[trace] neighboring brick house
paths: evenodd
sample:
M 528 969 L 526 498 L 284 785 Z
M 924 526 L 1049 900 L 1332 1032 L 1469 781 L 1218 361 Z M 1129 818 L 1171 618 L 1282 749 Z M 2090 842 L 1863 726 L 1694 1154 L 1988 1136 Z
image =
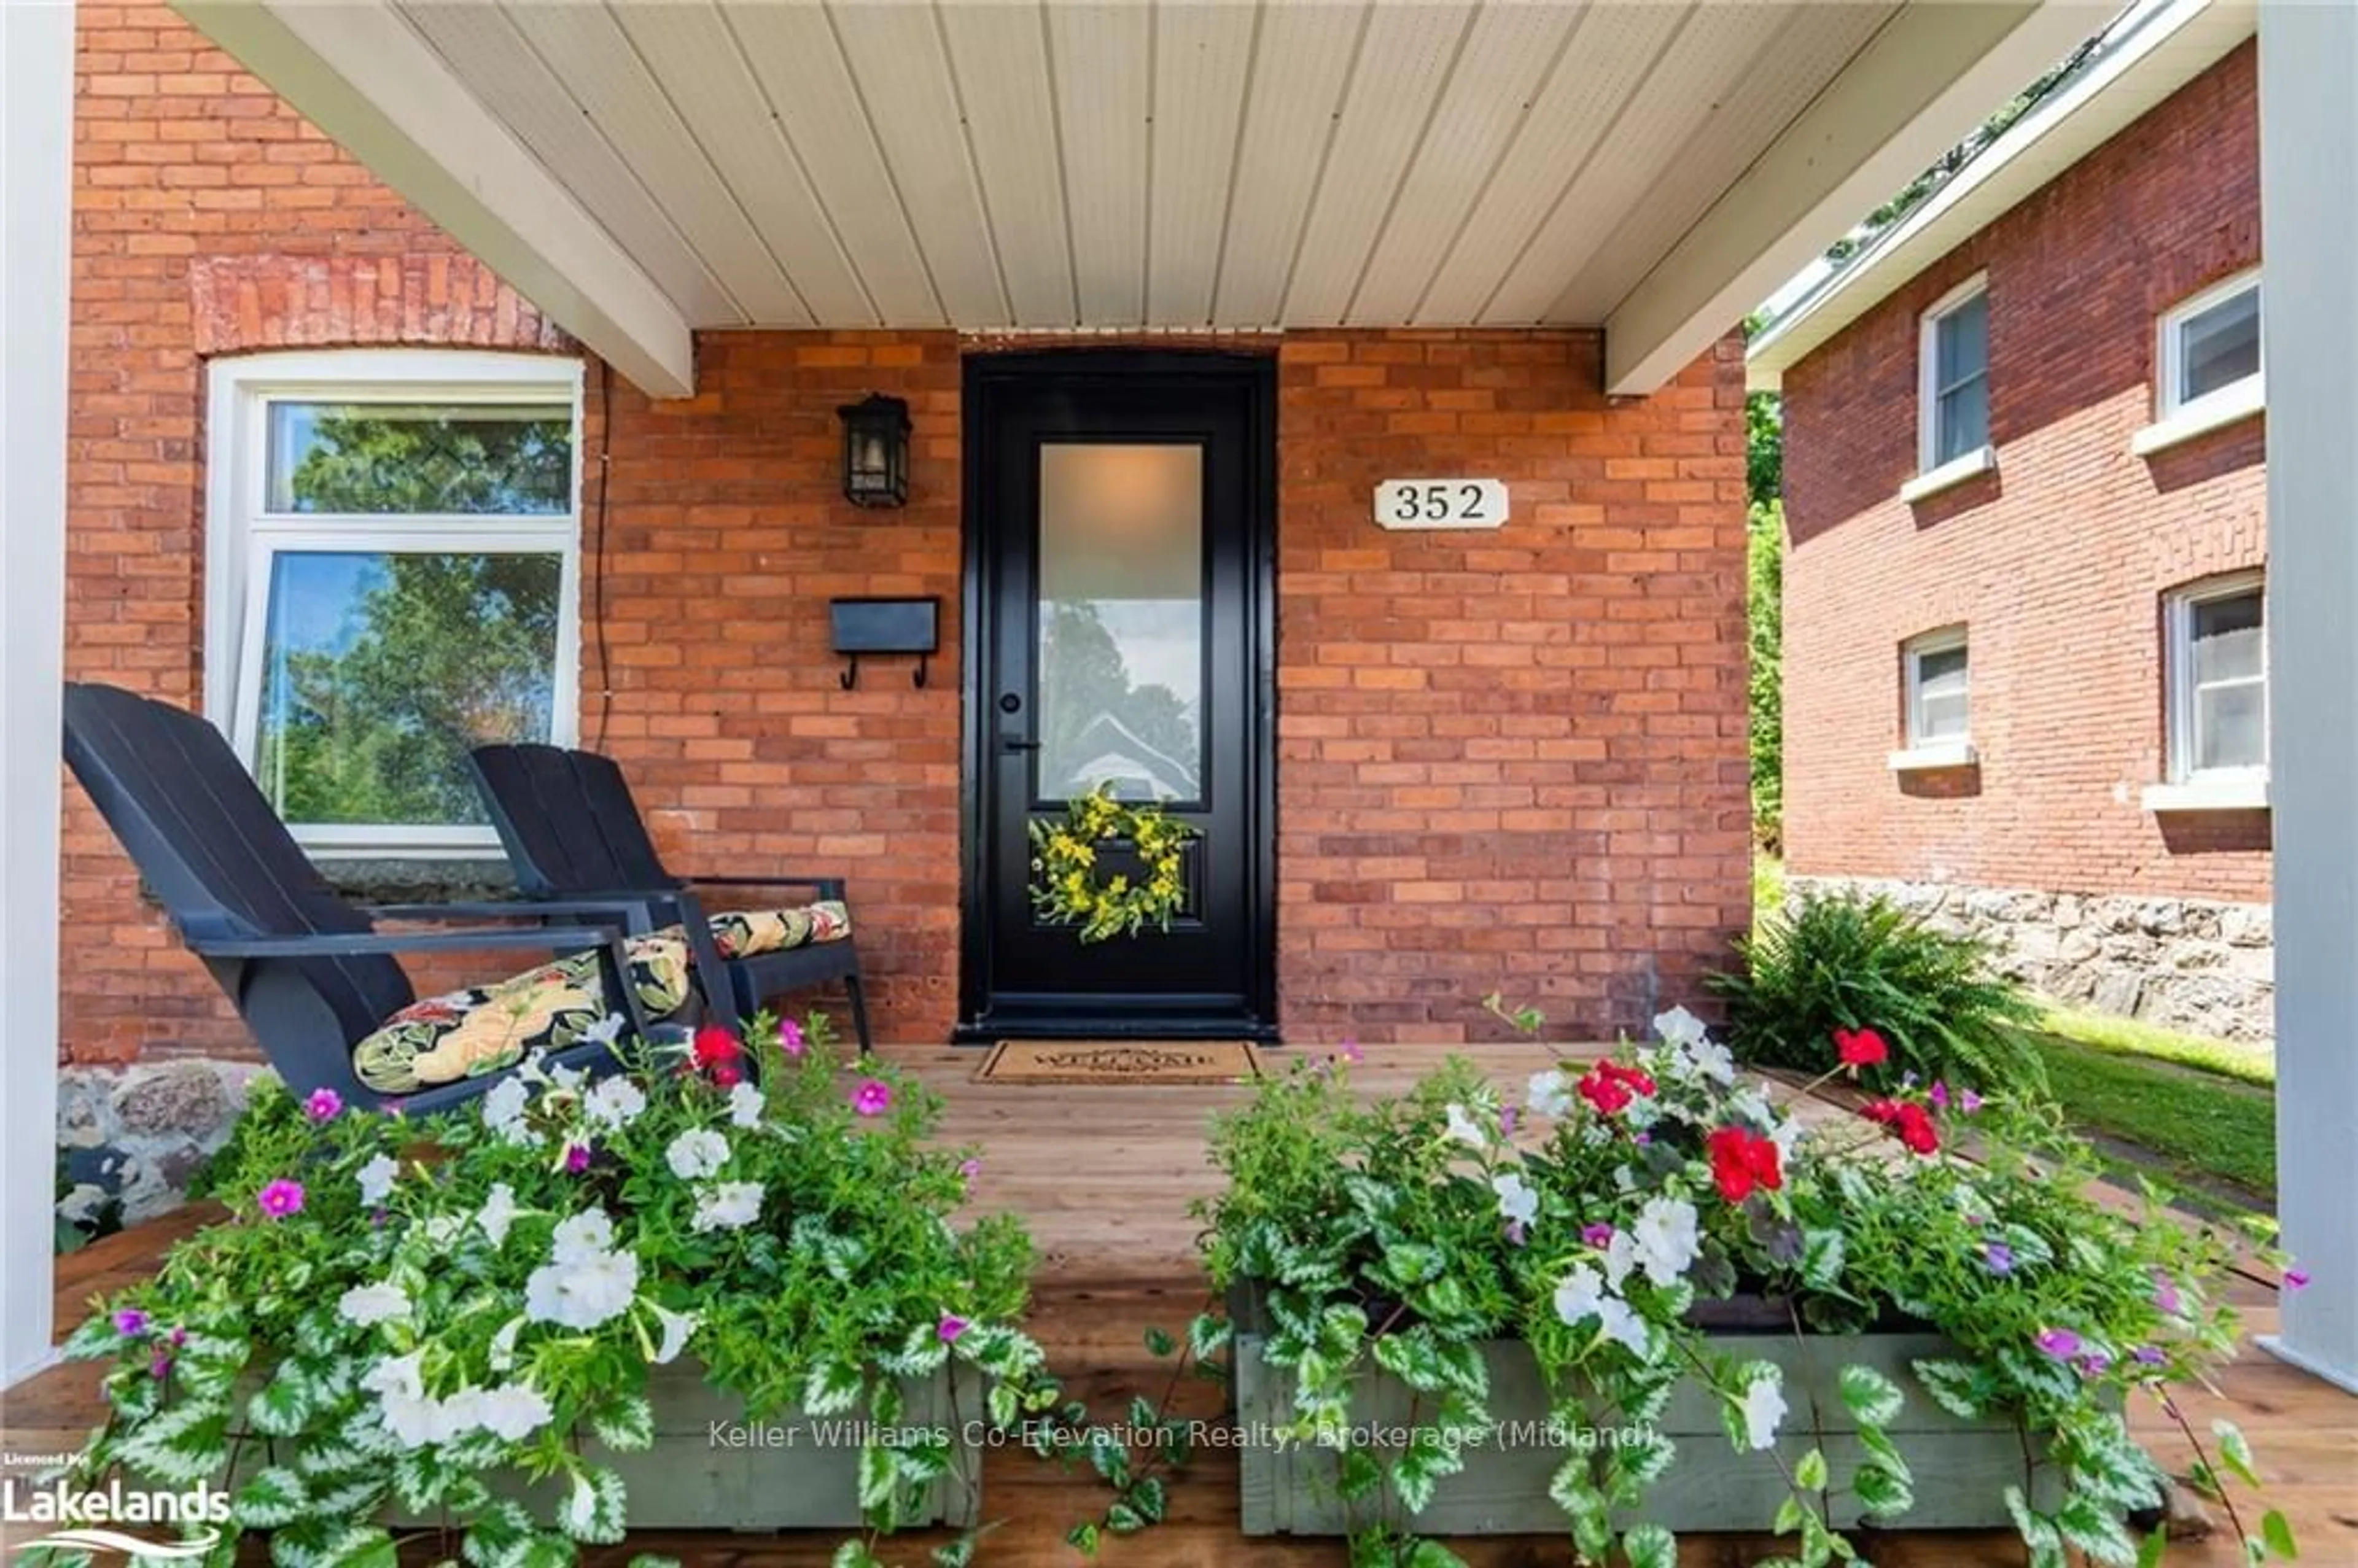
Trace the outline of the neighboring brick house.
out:
M 548 730 L 620 759 L 675 864 L 690 871 L 827 870 L 848 875 L 881 1035 L 938 1042 L 959 1022 L 964 730 L 961 375 L 965 361 L 1042 340 L 938 331 L 737 331 L 699 336 L 696 395 L 655 402 L 600 365 L 162 4 L 81 4 L 67 671 L 208 708 L 292 810 L 302 784 L 275 705 L 305 660 L 346 649 L 362 578 L 338 561 L 354 552 L 503 552 L 547 654 L 527 692 L 460 694 L 544 712 Z M 1478 999 L 1499 989 L 1580 1037 L 1639 1027 L 1658 1006 L 1690 1001 L 1748 916 L 1741 353 L 1731 338 L 1650 397 L 1608 398 L 1596 330 L 1326 330 L 1233 335 L 1203 344 L 1273 363 L 1275 432 L 1272 1018 L 1293 1035 L 1461 1043 L 1496 1029 Z M 70 788 L 66 826 L 63 1141 L 74 1175 L 152 1202 L 222 1119 L 252 1047 L 210 979 L 182 950 L 88 800 Z M 498 444 L 514 468 L 450 510 L 500 515 L 466 547 L 448 526 L 285 494 L 287 472 L 323 448 L 319 421 L 366 404 L 395 423 L 416 415 L 466 452 Z M 334 878 L 369 889 L 498 880 L 497 862 L 466 859 L 460 823 L 315 824 L 308 839 Z M 936 597 L 945 622 L 926 685 L 883 663 L 846 691 L 828 639 L 832 597 Z M 873 391 L 905 398 L 916 430 L 905 508 L 862 512 L 842 498 L 837 408 Z M 1496 474 L 1512 489 L 1512 522 L 1491 533 L 1385 532 L 1369 519 L 1371 487 L 1390 474 Z
M 1796 884 L 1874 886 L 2002 939 L 2013 971 L 2062 1000 L 2231 1038 L 2265 1039 L 2273 1032 L 2264 603 L 2265 532 L 2256 56 L 2249 9 L 2141 6 L 2069 84 L 2034 109 L 1929 202 L 1787 303 L 1749 351 L 1752 386 L 1782 391 L 1785 425 L 1785 848 Z

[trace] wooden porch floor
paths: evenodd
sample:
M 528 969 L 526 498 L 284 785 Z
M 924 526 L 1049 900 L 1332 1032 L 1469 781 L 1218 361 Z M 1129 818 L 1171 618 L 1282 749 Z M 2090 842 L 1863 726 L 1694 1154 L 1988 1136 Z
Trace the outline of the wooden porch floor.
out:
M 1042 1254 L 1032 1325 L 1068 1388 L 1110 1421 L 1133 1392 L 1158 1393 L 1168 1372 L 1142 1346 L 1149 1326 L 1179 1331 L 1206 1301 L 1186 1205 L 1215 1186 L 1202 1152 L 1204 1117 L 1242 1095 L 1235 1088 L 1029 1087 L 970 1082 L 982 1054 L 932 1046 L 885 1048 L 946 1095 L 947 1139 L 984 1147 L 976 1206 L 1023 1215 Z M 2307 1563 L 2358 1565 L 2358 1401 L 2248 1346 L 2212 1395 L 2185 1401 L 2198 1431 L 2223 1413 L 2250 1433 L 2274 1503 L 2292 1519 Z M 1234 1453 L 1209 1449 L 1170 1486 L 1170 1520 L 1139 1536 L 1109 1541 L 1103 1560 L 1133 1568 L 1342 1564 L 1343 1546 L 1335 1541 L 1247 1540 L 1236 1531 L 1238 1475 Z M 986 1541 L 978 1560 L 1002 1568 L 1078 1562 L 1063 1533 L 1105 1501 L 1098 1485 L 1007 1450 L 985 1463 L 985 1516 L 1004 1521 Z M 0 1397 L 0 1449 L 21 1454 L 75 1447 L 101 1413 L 91 1368 L 58 1367 Z M 141 1276 L 171 1241 L 203 1221 L 201 1212 L 182 1210 L 59 1260 L 60 1332 L 79 1322 L 89 1298 Z M 633 1551 L 665 1551 L 688 1563 L 789 1568 L 827 1563 L 836 1535 L 747 1536 L 642 1533 L 592 1561 L 620 1568 Z M 1900 1532 L 1863 1543 L 1880 1568 L 1979 1568 L 2023 1562 L 2012 1535 Z M 1452 1542 L 1477 1568 L 1570 1562 L 1561 1536 Z M 1680 1561 L 1689 1568 L 1732 1568 L 1772 1554 L 1765 1538 L 1688 1536 Z M 1372 1091 L 1401 1087 L 1437 1054 L 1430 1048 L 1371 1047 L 1356 1079 Z M 1557 1054 L 1537 1045 L 1475 1047 L 1503 1085 L 1516 1086 Z M 2223 1525 L 2212 1542 L 2179 1542 L 2168 1561 L 2192 1568 L 2227 1568 L 2242 1560 Z M 2234 1292 L 2254 1335 L 2276 1327 L 2275 1292 L 2255 1280 L 2241 1280 Z M 1186 1414 L 1216 1418 L 1222 1394 L 1208 1383 L 1190 1382 L 1176 1403 Z M 2179 1463 L 2156 1411 L 2135 1416 L 2167 1463 Z M 927 1537 L 888 1543 L 887 1561 L 920 1563 Z M 1835 1107 L 1812 1101 L 1804 1115 L 1839 1116 Z

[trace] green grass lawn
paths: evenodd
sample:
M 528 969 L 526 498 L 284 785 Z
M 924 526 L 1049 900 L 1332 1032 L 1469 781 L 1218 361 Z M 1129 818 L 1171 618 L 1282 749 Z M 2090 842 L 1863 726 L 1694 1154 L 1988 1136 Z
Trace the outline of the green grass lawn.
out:
M 2180 1177 L 2199 1189 L 2206 1180 L 2224 1182 L 2272 1205 L 2275 1192 L 2275 1108 L 2272 1089 L 2212 1072 L 2051 1036 L 2039 1040 L 2054 1098 L 2084 1130 L 2136 1145 L 2156 1156 L 2164 1175 Z
M 2175 1033 L 2129 1019 L 2056 1006 L 2047 1009 L 2042 1023 L 2045 1033 L 2101 1052 L 2181 1065 L 2259 1086 L 2272 1086 L 2277 1081 L 2273 1046 L 2236 1044 Z

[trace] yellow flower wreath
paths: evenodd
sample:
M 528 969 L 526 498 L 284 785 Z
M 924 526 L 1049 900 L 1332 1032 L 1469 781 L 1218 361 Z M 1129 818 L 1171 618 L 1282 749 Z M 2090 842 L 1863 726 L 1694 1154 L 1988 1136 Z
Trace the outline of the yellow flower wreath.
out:
M 1064 820 L 1038 819 L 1031 823 L 1033 908 L 1042 918 L 1059 924 L 1078 925 L 1080 941 L 1094 944 L 1120 935 L 1135 936 L 1150 923 L 1165 933 L 1185 900 L 1181 852 L 1195 830 L 1169 817 L 1158 804 L 1126 804 L 1111 797 L 1108 784 L 1069 801 Z M 1129 843 L 1144 865 L 1143 881 L 1120 873 L 1100 880 L 1098 871 L 1098 848 L 1109 841 Z

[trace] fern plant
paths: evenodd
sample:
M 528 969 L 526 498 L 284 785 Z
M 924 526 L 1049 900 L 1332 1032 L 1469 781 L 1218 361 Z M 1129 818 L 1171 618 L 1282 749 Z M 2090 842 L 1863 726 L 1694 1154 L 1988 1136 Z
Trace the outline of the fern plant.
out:
M 2028 1034 L 2039 1014 L 2023 989 L 1994 973 L 1987 943 L 1935 930 L 1884 897 L 1811 892 L 1791 911 L 1767 919 L 1756 935 L 1737 942 L 1740 970 L 1713 975 L 1706 983 L 1727 1002 L 1730 1043 L 1740 1058 L 1755 1064 L 1819 1072 L 1838 1065 L 1834 1031 L 1872 1029 L 1890 1046 L 1889 1061 L 1869 1073 L 1891 1080 L 1911 1072 L 1923 1081 L 1991 1088 L 2044 1088 L 2043 1064 Z

